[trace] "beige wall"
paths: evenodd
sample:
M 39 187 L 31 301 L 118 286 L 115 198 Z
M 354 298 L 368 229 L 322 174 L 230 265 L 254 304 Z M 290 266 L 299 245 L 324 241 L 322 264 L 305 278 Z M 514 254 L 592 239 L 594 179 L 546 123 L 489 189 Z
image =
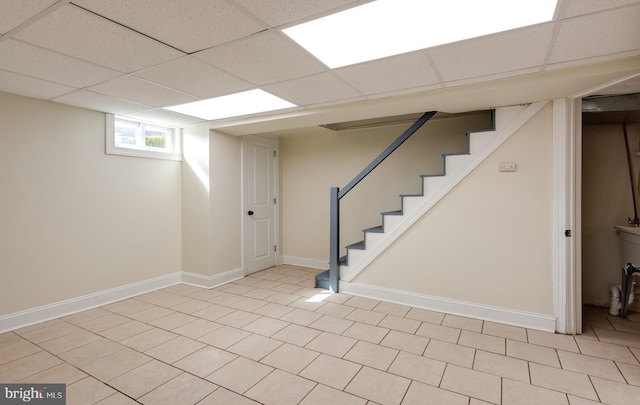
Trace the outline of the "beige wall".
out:
M 182 271 L 207 276 L 211 274 L 211 256 L 212 236 L 210 196 L 209 130 L 206 125 L 183 127 L 183 159 L 182 173 Z
M 184 128 L 184 158 L 182 197 L 183 205 L 183 271 L 208 276 L 214 276 L 221 273 L 242 268 L 242 225 L 241 138 L 210 131 L 206 125 Z
M 283 137 L 280 141 L 282 242 L 283 256 L 328 261 L 329 249 L 329 189 L 334 186 L 343 187 L 407 128 L 407 124 L 337 132 L 329 131 L 320 134 Z M 362 229 L 381 225 L 381 212 L 400 209 L 400 194 L 421 193 L 420 174 L 441 173 L 443 165 L 441 154 L 466 152 L 468 147 L 465 132 L 470 129 L 484 129 L 490 126 L 489 114 L 484 113 L 461 118 L 444 118 L 430 121 L 341 201 L 341 246 L 363 240 Z
M 242 171 L 241 138 L 212 131 L 210 137 L 210 171 L 212 244 L 211 248 L 212 256 L 212 275 L 242 268 L 243 264 L 242 253 Z
M 181 271 L 181 239 L 180 162 L 105 155 L 105 114 L 33 99 L 0 93 L 0 137 L 3 146 L 0 150 L 0 292 L 0 315 L 27 309 Z
M 628 218 L 634 216 L 633 204 L 623 129 L 622 123 L 609 125 L 583 125 L 583 136 L 582 233 L 583 241 L 582 260 L 583 300 L 585 304 L 608 306 L 610 301 L 609 286 L 621 283 L 620 270 L 624 264 L 621 260 L 619 238 L 613 226 L 618 225 L 626 225 Z M 630 143 L 631 153 L 640 149 L 640 124 L 631 124 L 626 127 Z M 632 158 L 634 177 L 634 183 L 637 189 L 640 158 Z
M 552 227 L 552 109 L 550 104 L 535 116 L 497 150 L 357 277 L 352 281 L 360 283 L 439 297 L 544 314 L 553 314 L 552 259 L 551 231 Z M 498 164 L 505 161 L 516 162 L 518 171 L 511 173 L 498 172 Z

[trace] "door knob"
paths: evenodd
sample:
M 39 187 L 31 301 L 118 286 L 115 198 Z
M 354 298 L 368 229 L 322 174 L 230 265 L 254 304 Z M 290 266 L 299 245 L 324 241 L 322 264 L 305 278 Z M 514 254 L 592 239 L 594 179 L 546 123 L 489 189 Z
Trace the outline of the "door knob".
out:
M 254 213 L 254 211 L 250 210 L 248 212 L 249 217 L 250 215 L 251 217 Z

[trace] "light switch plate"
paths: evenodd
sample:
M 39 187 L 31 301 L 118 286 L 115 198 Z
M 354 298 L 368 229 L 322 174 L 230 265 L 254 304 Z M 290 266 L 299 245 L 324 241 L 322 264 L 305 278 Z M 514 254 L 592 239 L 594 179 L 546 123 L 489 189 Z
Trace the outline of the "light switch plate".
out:
M 516 164 L 513 162 L 505 162 L 499 164 L 499 171 L 502 172 L 515 172 L 516 170 Z

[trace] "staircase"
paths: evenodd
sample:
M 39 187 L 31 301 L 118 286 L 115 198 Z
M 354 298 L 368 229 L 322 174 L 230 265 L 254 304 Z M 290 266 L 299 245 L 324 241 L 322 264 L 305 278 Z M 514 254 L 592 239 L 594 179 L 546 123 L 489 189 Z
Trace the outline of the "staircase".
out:
M 535 104 L 526 106 L 504 107 L 495 110 L 493 120 L 494 130 L 467 133 L 470 153 L 460 154 L 445 154 L 442 173 L 434 175 L 421 175 L 422 190 L 421 194 L 412 194 L 400 195 L 400 210 L 381 213 L 382 221 L 380 225 L 363 230 L 363 241 L 346 246 L 347 254 L 339 259 L 339 280 L 350 281 L 405 231 L 439 201 L 457 184 L 461 181 L 512 134 L 542 107 Z M 331 288 L 329 270 L 316 275 L 316 287 Z

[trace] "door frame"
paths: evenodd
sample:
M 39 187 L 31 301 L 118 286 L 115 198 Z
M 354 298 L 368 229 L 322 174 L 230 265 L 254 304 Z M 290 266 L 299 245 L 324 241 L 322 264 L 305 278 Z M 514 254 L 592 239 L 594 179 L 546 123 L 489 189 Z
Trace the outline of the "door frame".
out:
M 581 334 L 582 330 L 581 241 L 581 181 L 582 143 L 581 119 L 582 97 L 577 95 L 572 97 L 553 100 L 553 233 L 552 238 L 554 312 L 556 319 L 556 332 L 566 334 Z
M 246 214 L 249 208 L 248 205 L 246 188 L 248 188 L 245 157 L 247 143 L 255 141 L 262 141 L 266 140 L 272 142 L 275 151 L 273 177 L 273 192 L 276 199 L 274 206 L 274 217 L 273 236 L 276 247 L 274 262 L 276 266 L 281 264 L 280 222 L 279 208 L 280 204 L 279 183 L 279 160 L 280 156 L 279 147 L 279 138 L 275 137 L 267 137 L 255 135 L 246 135 L 242 137 L 241 145 L 242 195 L 242 253 L 243 267 L 245 276 L 250 274 L 247 267 L 249 251 L 247 247 L 247 240 L 246 230 L 249 219 Z
M 582 316 L 582 187 L 582 99 L 610 87 L 635 78 L 640 77 L 640 73 L 634 73 L 572 95 L 566 98 L 554 100 L 553 107 L 553 212 L 553 263 L 554 311 L 556 318 L 556 332 L 567 334 L 581 334 L 583 321 Z M 571 230 L 571 238 L 564 235 L 564 230 Z

